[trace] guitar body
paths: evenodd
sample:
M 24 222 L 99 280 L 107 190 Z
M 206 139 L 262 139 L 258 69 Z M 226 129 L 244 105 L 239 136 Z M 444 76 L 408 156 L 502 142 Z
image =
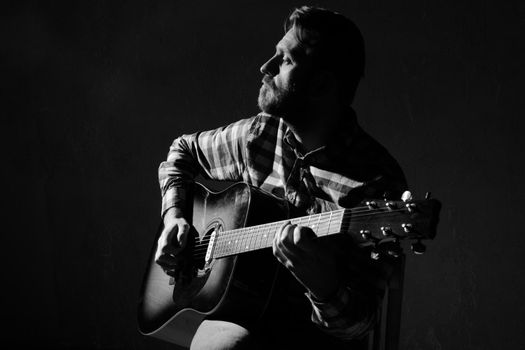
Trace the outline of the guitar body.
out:
M 413 239 L 411 247 L 414 253 L 421 254 L 426 250 L 421 240 L 435 238 L 441 203 L 435 199 L 397 201 L 377 200 L 366 201 L 360 206 L 291 218 L 288 202 L 244 183 L 238 183 L 221 192 L 215 193 L 196 183 L 192 192 L 193 204 L 185 213 L 191 220 L 191 228 L 186 247 L 182 253 L 192 263 L 183 268 L 186 273 L 176 280 L 168 276 L 154 260 L 158 239 L 164 227 L 161 226 L 155 240 L 139 298 L 138 319 L 139 329 L 142 333 L 188 348 L 196 331 L 204 319 L 218 319 L 238 323 L 249 327 L 259 320 L 272 301 L 272 295 L 292 295 L 297 282 L 289 273 L 279 274 L 279 265 L 270 248 L 273 238 L 285 219 L 290 219 L 291 224 L 308 227 L 319 237 L 343 233 L 350 236 L 355 246 L 366 247 L 374 261 L 385 255 L 388 259 L 400 257 L 403 253 L 398 241 L 405 239 Z
M 218 318 L 248 324 L 257 320 L 263 313 L 270 299 L 277 272 L 278 265 L 269 248 L 248 254 L 234 255 L 212 260 L 208 264 L 204 265 L 204 254 L 200 254 L 203 260 L 193 262 L 199 268 L 196 276 L 187 282 L 176 281 L 168 276 L 154 260 L 158 237 L 162 231 L 162 225 L 156 237 L 143 283 L 139 301 L 138 318 L 140 331 L 144 334 L 156 337 L 181 346 L 189 347 L 196 330 L 205 318 Z M 221 192 L 214 194 L 201 185 L 196 184 L 193 191 L 192 224 L 195 246 L 202 250 L 202 244 L 208 241 L 214 230 L 218 232 L 285 219 L 289 217 L 287 202 L 243 183 L 238 183 Z

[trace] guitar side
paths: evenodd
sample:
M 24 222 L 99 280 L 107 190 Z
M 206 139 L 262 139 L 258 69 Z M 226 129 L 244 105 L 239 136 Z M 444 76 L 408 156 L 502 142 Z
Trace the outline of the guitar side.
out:
M 162 230 L 162 225 L 156 237 L 143 283 L 139 300 L 138 317 L 139 329 L 141 333 L 186 347 L 190 346 L 194 333 L 205 318 L 209 317 L 248 323 L 256 320 L 263 313 L 272 291 L 277 264 L 268 249 L 252 254 L 232 256 L 213 260 L 207 269 L 200 269 L 197 274 L 189 283 L 175 282 L 170 284 L 170 277 L 153 261 L 158 238 Z M 262 223 L 268 220 L 279 220 L 287 218 L 288 214 L 285 202 L 255 189 L 244 183 L 238 183 L 219 193 L 211 192 L 201 185 L 196 184 L 193 195 L 192 222 L 193 234 L 198 237 L 197 241 L 206 241 L 214 230 L 220 231 L 229 230 Z M 265 265 L 262 269 L 256 267 Z

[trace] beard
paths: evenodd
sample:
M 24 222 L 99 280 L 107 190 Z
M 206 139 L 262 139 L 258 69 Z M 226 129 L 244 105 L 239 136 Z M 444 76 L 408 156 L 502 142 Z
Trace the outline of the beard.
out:
M 303 89 L 299 88 L 297 84 L 292 84 L 289 86 L 282 88 L 277 88 L 271 78 L 266 75 L 263 79 L 263 84 L 260 89 L 258 99 L 258 106 L 262 112 L 275 116 L 281 117 L 286 120 L 293 123 L 298 121 L 301 114 L 304 117 L 304 112 L 307 108 L 308 104 L 306 93 Z

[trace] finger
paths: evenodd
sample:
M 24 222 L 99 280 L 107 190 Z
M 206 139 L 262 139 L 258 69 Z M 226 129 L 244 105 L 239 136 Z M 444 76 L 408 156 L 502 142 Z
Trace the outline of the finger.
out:
M 289 270 L 293 272 L 295 270 L 294 268 L 294 264 L 293 259 L 289 259 L 289 258 L 285 253 L 278 245 L 277 240 L 274 240 L 272 245 L 273 251 L 274 256 L 278 259 L 277 260 Z
M 183 249 L 170 245 L 162 247 L 158 247 L 155 258 L 155 262 L 162 266 L 173 266 L 177 264 L 182 260 L 181 251 Z
M 285 227 L 284 227 L 283 231 L 282 231 L 278 241 L 278 245 L 282 250 L 293 252 L 297 250 L 295 246 L 294 239 L 294 232 L 297 228 L 297 225 L 289 225 Z
M 286 221 L 280 226 L 276 233 L 274 237 L 274 240 L 279 238 L 280 237 L 282 233 L 286 228 L 287 227 L 291 225 L 291 223 L 290 221 Z
M 177 242 L 179 246 L 181 249 L 185 247 L 187 242 L 187 238 L 189 233 L 190 226 L 186 223 L 184 224 L 178 225 Z
M 293 233 L 296 228 L 296 225 L 291 225 L 291 224 L 284 227 L 281 233 L 274 241 L 275 251 L 274 255 L 280 260 L 280 262 L 286 265 L 288 262 L 294 264 L 301 259 L 300 255 L 301 251 L 294 245 L 293 240 Z
M 181 253 L 182 248 L 178 247 L 179 246 L 168 245 L 162 248 L 162 254 L 160 255 L 165 255 L 175 257 Z
M 178 255 L 180 255 L 182 249 L 171 245 L 167 245 L 163 247 L 159 245 L 157 248 L 155 255 L 155 261 L 158 261 L 162 259 L 173 259 L 177 258 Z
M 164 272 L 171 277 L 177 277 L 177 276 L 179 273 L 178 269 L 174 268 L 170 269 L 171 268 L 163 268 Z
M 277 261 L 282 262 L 286 260 L 286 259 L 281 250 L 280 243 L 281 235 L 286 226 L 289 225 L 289 222 L 282 224 L 281 226 L 276 233 L 272 241 L 272 249 L 274 256 L 279 260 Z
M 178 257 L 174 257 L 169 255 L 163 254 L 156 260 L 157 265 L 158 264 L 164 268 L 173 268 L 181 264 L 181 259 Z
M 157 242 L 157 248 L 155 256 L 155 260 L 159 259 L 161 255 L 165 253 L 165 248 L 172 245 L 171 244 L 171 243 L 173 235 L 176 235 L 178 231 L 178 227 L 175 225 L 174 227 L 168 228 L 165 227 L 160 236 Z
M 306 252 L 310 252 L 315 250 L 314 238 L 316 237 L 315 233 L 308 227 L 301 226 L 297 227 L 293 230 L 293 237 L 292 239 L 295 246 L 301 250 Z
M 283 234 L 291 224 L 291 222 L 290 221 L 286 221 L 279 227 L 276 233 L 273 238 L 272 242 L 272 246 L 276 248 L 279 244 L 280 245 L 281 238 Z

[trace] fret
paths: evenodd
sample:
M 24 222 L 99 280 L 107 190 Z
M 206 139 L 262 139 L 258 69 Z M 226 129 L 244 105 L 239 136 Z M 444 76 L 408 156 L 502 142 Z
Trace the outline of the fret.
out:
M 323 215 L 321 214 L 317 214 L 313 216 L 313 218 L 315 223 L 311 224 L 310 227 L 314 232 L 317 236 L 322 235 L 323 227 L 320 225 L 321 219 Z
M 261 248 L 265 247 L 265 237 L 266 239 L 265 232 L 266 228 L 263 226 L 261 226 L 258 230 L 258 247 Z
M 258 243 L 257 244 L 259 236 L 258 235 L 259 226 L 257 226 L 250 232 L 251 238 L 250 243 L 253 250 L 254 248 L 254 250 L 259 248 Z
M 252 236 L 250 231 L 252 230 L 248 229 L 245 229 L 245 232 L 243 232 L 243 237 L 242 252 L 248 251 L 251 247 L 251 240 Z
M 310 220 L 312 217 L 310 214 L 308 217 L 308 221 L 307 219 L 305 227 L 306 226 L 310 227 Z
M 232 252 L 234 253 L 238 253 L 239 245 L 239 237 L 238 235 L 240 232 L 235 235 L 234 239 L 232 239 Z
M 247 230 L 242 229 L 241 230 L 239 233 L 239 243 L 237 247 L 237 252 L 240 253 L 244 251 L 245 249 L 246 242 L 248 237 L 245 235 L 245 231 Z
M 265 230 L 263 230 L 264 234 L 265 234 L 264 247 L 266 247 L 271 246 L 270 242 L 272 241 L 276 231 L 272 230 L 271 226 L 267 226 Z M 272 234 L 273 231 L 273 236 Z
M 255 230 L 251 229 L 252 230 L 248 229 L 247 232 L 247 240 L 245 249 L 248 250 L 252 249 L 254 248 L 254 244 L 253 239 L 254 241 Z
M 316 223 L 314 227 L 312 227 L 312 228 L 317 235 L 321 234 L 320 233 L 320 223 L 322 215 L 323 214 L 318 214 L 317 222 Z
M 218 245 L 215 256 L 216 255 L 218 255 L 231 253 L 232 248 L 230 235 L 224 234 L 225 232 L 219 236 L 219 240 L 217 240 L 217 245 Z
M 337 211 L 337 218 L 336 223 L 335 221 L 336 226 L 333 230 L 333 232 L 341 232 L 342 228 L 342 224 L 345 210 L 344 209 L 342 210 Z
M 333 212 L 331 210 L 330 215 L 328 221 L 328 225 L 327 232 L 330 232 L 330 228 L 332 221 Z
M 260 248 L 260 226 L 256 226 L 258 227 L 255 227 L 252 233 L 252 234 L 254 237 L 253 244 L 254 248 Z
M 234 230 L 228 237 L 229 251 L 230 254 L 234 254 L 236 251 L 237 244 L 236 239 L 238 230 Z
M 321 220 L 322 220 L 323 216 L 322 214 L 317 214 L 315 217 L 315 223 L 311 224 L 310 227 L 316 234 L 318 236 L 322 235 L 324 230 L 324 227 Z

